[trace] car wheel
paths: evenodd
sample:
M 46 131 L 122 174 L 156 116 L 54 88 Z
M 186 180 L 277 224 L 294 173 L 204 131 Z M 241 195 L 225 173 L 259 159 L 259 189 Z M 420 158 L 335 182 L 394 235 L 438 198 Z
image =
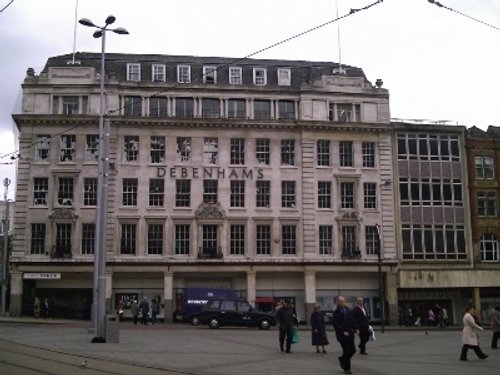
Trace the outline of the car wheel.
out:
M 192 316 L 190 319 L 190 323 L 195 326 L 200 324 L 200 321 L 199 316 Z
M 266 330 L 270 328 L 271 324 L 269 320 L 265 319 L 264 319 L 260 321 L 258 327 L 260 328 L 258 329 Z
M 216 318 L 211 318 L 208 323 L 210 328 L 214 329 L 219 328 L 220 324 L 219 320 Z

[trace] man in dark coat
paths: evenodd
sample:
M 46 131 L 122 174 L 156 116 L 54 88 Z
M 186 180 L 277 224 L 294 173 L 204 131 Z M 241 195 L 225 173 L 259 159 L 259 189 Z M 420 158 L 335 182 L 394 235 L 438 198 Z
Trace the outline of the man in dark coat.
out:
M 351 374 L 351 359 L 356 351 L 354 341 L 354 334 L 356 329 L 352 311 L 346 306 L 344 297 L 338 295 L 337 300 L 337 307 L 333 314 L 333 327 L 335 331 L 337 340 L 342 347 L 343 353 L 338 359 L 341 367 L 346 374 Z
M 284 300 L 282 306 L 278 310 L 276 314 L 277 319 L 279 324 L 279 339 L 280 349 L 283 353 L 285 350 L 284 344 L 286 338 L 286 353 L 291 353 L 291 344 L 293 332 L 293 328 L 297 320 L 288 300 Z
M 144 297 L 142 302 L 140 303 L 139 308 L 140 311 L 142 315 L 141 323 L 144 325 L 147 325 L 148 321 L 148 315 L 150 310 L 149 301 L 148 303 L 147 297 Z
M 359 344 L 360 354 L 366 355 L 366 344 L 369 340 L 370 336 L 368 316 L 363 303 L 363 298 L 356 298 L 356 305 L 353 309 L 353 313 L 355 325 L 359 332 L 360 343 Z

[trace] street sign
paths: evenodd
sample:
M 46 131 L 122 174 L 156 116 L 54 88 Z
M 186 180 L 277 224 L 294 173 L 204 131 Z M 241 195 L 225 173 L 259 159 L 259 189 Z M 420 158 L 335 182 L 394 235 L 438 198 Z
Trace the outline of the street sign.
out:
M 28 279 L 61 279 L 61 274 L 59 273 L 24 273 L 23 275 L 23 279 L 27 280 Z

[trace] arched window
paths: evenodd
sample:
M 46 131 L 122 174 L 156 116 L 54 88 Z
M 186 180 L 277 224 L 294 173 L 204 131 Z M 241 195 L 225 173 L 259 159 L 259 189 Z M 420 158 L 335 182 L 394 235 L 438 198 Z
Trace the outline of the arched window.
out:
M 498 242 L 494 234 L 483 234 L 480 241 L 480 245 L 481 261 L 487 261 L 489 262 L 498 261 L 499 257 L 498 256 Z

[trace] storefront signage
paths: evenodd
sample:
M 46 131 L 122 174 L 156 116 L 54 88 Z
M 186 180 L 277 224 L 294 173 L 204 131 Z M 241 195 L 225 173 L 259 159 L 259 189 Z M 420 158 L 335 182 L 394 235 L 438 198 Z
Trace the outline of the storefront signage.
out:
M 171 178 L 184 178 L 223 179 L 227 178 L 232 179 L 262 179 L 264 176 L 262 169 L 250 169 L 244 168 L 240 169 L 232 168 L 228 169 L 222 168 L 214 168 L 182 167 L 173 167 L 171 168 L 157 167 L 157 177 L 161 178 L 168 175 Z
M 38 280 L 43 279 L 61 279 L 61 274 L 59 273 L 24 273 L 23 275 L 23 279 L 34 279 Z

